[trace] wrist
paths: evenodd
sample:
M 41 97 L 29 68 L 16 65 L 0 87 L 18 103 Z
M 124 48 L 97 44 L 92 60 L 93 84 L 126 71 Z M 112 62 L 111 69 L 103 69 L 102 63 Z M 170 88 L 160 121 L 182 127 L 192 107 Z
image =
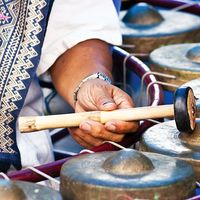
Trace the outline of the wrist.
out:
M 105 74 L 101 72 L 97 72 L 97 73 L 92 74 L 83 79 L 75 89 L 73 93 L 74 102 L 74 106 L 78 99 L 78 93 L 83 84 L 89 80 L 96 79 L 100 79 L 108 83 L 109 84 L 113 83 L 112 82 L 110 78 Z

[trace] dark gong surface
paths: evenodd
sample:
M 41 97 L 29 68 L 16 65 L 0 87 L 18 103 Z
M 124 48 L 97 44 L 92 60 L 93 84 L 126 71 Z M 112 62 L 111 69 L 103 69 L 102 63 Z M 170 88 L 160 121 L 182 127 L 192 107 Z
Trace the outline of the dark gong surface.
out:
M 48 187 L 32 183 L 20 181 L 14 181 L 0 180 L 0 199 L 3 200 L 62 200 L 61 194 Z
M 170 157 L 157 154 L 147 153 L 142 154 L 142 156 L 136 151 L 130 149 L 114 152 L 107 152 L 83 155 L 72 159 L 63 165 L 61 172 L 61 192 L 65 199 L 80 200 L 113 199 L 138 198 L 151 199 L 155 198 L 164 199 L 183 199 L 192 195 L 195 187 L 192 167 L 185 162 Z M 140 161 L 137 163 L 137 157 Z
M 194 62 L 191 54 L 188 55 L 189 52 L 191 52 L 199 47 L 200 51 L 200 43 L 189 43 L 187 44 L 177 44 L 165 46 L 159 48 L 153 51 L 150 55 L 150 66 L 152 70 L 153 71 L 157 71 L 163 73 L 172 74 L 176 76 L 177 77 L 174 81 L 174 79 L 169 79 L 158 77 L 161 79 L 160 80 L 171 83 L 175 84 L 180 85 L 189 81 L 193 79 L 199 78 L 200 74 L 200 63 L 198 62 Z M 200 59 L 200 52 L 196 51 L 199 56 Z M 197 58 L 199 57 L 196 55 L 196 59 Z
M 199 16 L 184 12 L 167 10 L 166 9 L 156 8 L 159 13 L 163 18 L 164 20 L 157 24 L 153 24 L 152 26 L 148 25 L 142 25 L 126 23 L 121 20 L 121 29 L 122 31 L 124 44 L 134 44 L 135 46 L 134 52 L 139 53 L 149 53 L 153 50 L 163 45 L 169 44 L 180 43 L 184 43 L 199 42 L 200 36 L 199 37 L 200 29 L 200 18 Z M 121 19 L 126 15 L 127 11 L 122 11 L 120 14 Z M 148 16 L 147 19 L 148 21 Z

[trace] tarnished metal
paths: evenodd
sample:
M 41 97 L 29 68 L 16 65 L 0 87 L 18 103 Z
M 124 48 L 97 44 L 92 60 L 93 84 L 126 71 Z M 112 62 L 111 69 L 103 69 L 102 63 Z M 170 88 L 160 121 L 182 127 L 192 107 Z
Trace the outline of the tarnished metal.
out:
M 200 179 L 200 121 L 199 116 L 200 118 L 200 101 L 198 100 L 200 97 L 200 78 L 187 82 L 182 86 L 187 86 L 191 87 L 197 100 L 196 103 L 197 108 L 196 117 L 197 117 L 196 122 L 196 128 L 191 134 L 179 132 L 175 124 L 174 120 L 167 122 L 161 123 L 150 128 L 143 134 L 142 139 L 140 143 L 140 150 L 152 152 L 166 155 L 179 158 L 188 162 L 193 165 L 195 170 L 198 182 Z
M 191 49 L 187 52 L 186 56 L 190 61 L 195 62 L 200 64 L 200 44 L 196 46 Z
M 15 184 L 10 181 L 9 182 L 4 180 L 1 180 L 0 183 L 0 198 L 3 200 L 25 200 L 27 199 L 25 194 L 24 191 Z
M 158 77 L 159 80 L 170 83 L 178 85 L 181 85 L 191 80 L 196 79 L 200 77 L 200 43 L 190 43 L 186 44 L 179 44 L 164 46 L 157 49 L 153 51 L 150 55 L 150 66 L 153 72 L 154 71 L 175 75 L 177 79 L 168 79 L 164 77 Z M 174 91 L 174 88 L 167 86 L 164 87 L 169 90 Z
M 137 5 L 139 6 L 134 6 L 128 10 L 128 11 L 125 16 L 124 16 L 122 20 L 126 25 L 134 28 L 136 25 L 141 26 L 150 25 L 151 27 L 154 25 L 156 25 L 162 22 L 164 19 L 160 13 L 152 6 L 148 5 L 144 3 L 141 3 Z
M 176 127 L 174 120 L 169 121 L 161 123 L 154 126 L 150 128 L 143 134 L 142 139 L 139 146 L 140 150 L 162 154 L 178 158 L 184 160 L 193 165 L 196 175 L 198 182 L 200 179 L 200 132 L 199 134 L 200 128 L 200 122 L 198 119 L 196 126 L 196 128 L 192 134 L 182 133 L 179 132 Z
M 0 199 L 3 200 L 62 200 L 62 198 L 59 192 L 53 190 L 53 189 L 40 185 L 27 182 L 20 181 L 16 181 L 0 180 Z
M 183 161 L 170 157 L 157 154 L 147 153 L 141 153 L 132 149 L 124 149 L 124 150 L 112 152 L 105 152 L 92 154 L 82 155 L 72 159 L 63 165 L 60 178 L 61 180 L 61 184 L 60 189 L 64 199 L 77 200 L 105 200 L 110 199 L 114 200 L 125 199 L 171 199 L 169 200 L 184 199 L 193 195 L 195 187 L 195 181 L 193 169 L 190 165 Z
M 184 12 L 178 11 L 173 11 L 162 8 L 156 8 L 152 9 L 152 7 L 145 3 L 138 3 L 132 7 L 127 11 L 121 11 L 120 15 L 121 19 L 121 27 L 123 38 L 123 44 L 131 44 L 135 45 L 134 51 L 130 53 L 149 53 L 163 45 L 182 43 L 186 43 L 199 42 L 200 28 L 200 17 L 196 15 Z M 138 17 L 136 16 L 140 16 L 143 20 L 142 24 L 138 24 Z M 132 12 L 132 10 L 138 11 L 138 13 Z M 140 10 L 144 10 L 146 12 L 141 13 Z M 154 13 L 155 9 L 157 10 L 157 14 Z M 161 16 L 160 18 L 157 16 Z

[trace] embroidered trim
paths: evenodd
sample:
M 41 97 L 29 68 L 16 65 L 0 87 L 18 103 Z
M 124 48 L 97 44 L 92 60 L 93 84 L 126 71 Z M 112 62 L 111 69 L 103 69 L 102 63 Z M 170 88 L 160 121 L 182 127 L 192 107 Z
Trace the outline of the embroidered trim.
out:
M 19 167 L 20 156 L 16 143 L 16 120 L 22 107 L 30 84 L 33 76 L 35 76 L 36 68 L 38 64 L 41 51 L 48 12 L 48 8 L 49 0 L 7 0 L 5 1 L 0 1 L 0 11 L 1 15 L 0 24 L 1 31 L 0 32 L 0 154 L 0 158 L 4 157 L 10 163 L 16 162 Z

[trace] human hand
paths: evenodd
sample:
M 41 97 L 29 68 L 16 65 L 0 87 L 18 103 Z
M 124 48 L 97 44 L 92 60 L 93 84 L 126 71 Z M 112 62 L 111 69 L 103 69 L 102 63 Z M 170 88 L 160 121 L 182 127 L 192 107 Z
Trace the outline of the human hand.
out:
M 111 85 L 100 79 L 93 79 L 85 82 L 81 87 L 78 93 L 78 99 L 75 105 L 75 112 L 95 111 L 96 110 L 105 111 L 109 111 L 117 109 L 131 108 L 135 105 L 129 95 L 117 87 L 113 85 Z M 121 142 L 124 137 L 126 133 L 135 132 L 138 127 L 138 122 L 128 122 L 116 120 L 112 120 L 104 124 L 94 121 L 90 120 L 86 120 L 80 124 L 79 128 L 70 128 L 69 130 L 73 138 L 82 146 L 89 149 L 93 147 L 101 144 L 105 141 Z

